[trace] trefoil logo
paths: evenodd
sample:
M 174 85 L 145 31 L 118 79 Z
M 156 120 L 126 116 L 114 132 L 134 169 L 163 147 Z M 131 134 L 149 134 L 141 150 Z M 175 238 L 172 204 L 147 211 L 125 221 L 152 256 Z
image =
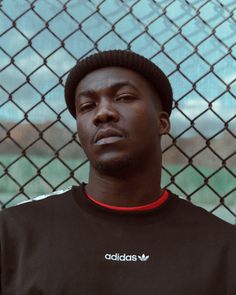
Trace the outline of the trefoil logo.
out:
M 145 256 L 145 254 L 141 254 L 143 255 L 141 256 L 138 255 L 139 260 L 143 262 L 148 260 L 149 259 L 149 255 Z
M 106 255 L 105 253 L 105 259 L 108 260 L 113 261 L 130 262 L 139 262 L 137 261 L 145 262 L 149 259 L 149 255 L 141 254 L 143 255 L 125 254 L 127 253 L 121 254 L 118 253 L 112 254 L 107 253 Z

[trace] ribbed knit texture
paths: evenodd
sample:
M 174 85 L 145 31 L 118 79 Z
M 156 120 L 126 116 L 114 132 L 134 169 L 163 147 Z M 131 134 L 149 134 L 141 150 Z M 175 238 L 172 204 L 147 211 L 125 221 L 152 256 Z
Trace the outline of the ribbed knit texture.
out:
M 144 57 L 133 52 L 125 50 L 111 50 L 109 51 L 105 51 L 91 55 L 80 61 L 72 68 L 67 78 L 65 86 L 65 99 L 69 110 L 73 117 L 76 117 L 75 104 L 75 94 L 76 88 L 79 82 L 89 73 L 100 68 L 115 66 L 130 69 L 138 73 L 151 83 L 157 91 L 161 100 L 164 110 L 169 114 L 171 114 L 173 97 L 172 90 L 170 83 L 168 79 L 161 69 L 152 62 Z

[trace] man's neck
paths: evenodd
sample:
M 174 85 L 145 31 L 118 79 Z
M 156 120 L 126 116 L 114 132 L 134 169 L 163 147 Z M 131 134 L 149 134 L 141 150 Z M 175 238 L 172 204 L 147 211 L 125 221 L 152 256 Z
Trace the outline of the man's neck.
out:
M 128 175 L 127 174 L 122 177 L 113 177 L 103 174 L 99 173 L 91 167 L 90 170 L 89 180 L 88 184 L 85 189 L 88 194 L 98 201 L 102 202 L 109 205 L 129 207 L 145 205 L 152 202 L 156 200 L 160 197 L 161 193 L 160 184 L 160 171 L 156 171 L 158 170 L 156 165 L 152 165 L 152 169 L 141 169 L 135 173 Z

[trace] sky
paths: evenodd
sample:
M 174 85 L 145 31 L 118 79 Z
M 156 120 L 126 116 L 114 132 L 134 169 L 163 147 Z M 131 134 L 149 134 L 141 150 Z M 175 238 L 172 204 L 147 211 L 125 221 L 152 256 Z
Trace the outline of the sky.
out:
M 63 94 L 63 87 L 68 71 L 80 58 L 98 50 L 125 49 L 129 46 L 134 51 L 150 59 L 160 67 L 169 78 L 173 88 L 174 98 L 176 102 L 172 117 L 175 135 L 179 134 L 190 126 L 190 120 L 194 121 L 196 127 L 207 136 L 212 136 L 224 127 L 224 121 L 228 121 L 231 129 L 236 131 L 236 65 L 235 61 L 236 53 L 236 2 L 231 0 L 196 0 L 188 2 L 182 0 L 170 1 L 166 0 L 158 1 L 141 0 L 137 1 L 119 1 L 115 0 L 99 1 L 69 1 L 43 0 L 34 1 L 14 0 L 4 0 L 1 5 L 0 16 L 0 123 L 24 120 L 26 111 L 28 120 L 36 124 L 56 119 L 59 112 L 63 122 L 75 129 L 75 124 L 71 116 L 66 110 Z M 190 137 L 195 135 L 195 131 L 191 129 L 182 136 Z M 67 3 L 66 10 L 62 7 Z

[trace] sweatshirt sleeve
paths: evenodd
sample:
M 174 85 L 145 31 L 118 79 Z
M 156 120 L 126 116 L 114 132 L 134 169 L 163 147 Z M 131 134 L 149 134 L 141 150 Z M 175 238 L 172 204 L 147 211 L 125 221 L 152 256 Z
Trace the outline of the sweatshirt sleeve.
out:
M 226 271 L 227 273 L 227 277 L 228 281 L 227 286 L 227 294 L 230 295 L 236 295 L 236 229 L 234 234 L 232 242 L 230 244 L 228 253 L 227 264 L 228 266 Z
M 2 220 L 1 216 L 2 217 L 0 213 L 0 295 L 4 294 L 2 292 Z

